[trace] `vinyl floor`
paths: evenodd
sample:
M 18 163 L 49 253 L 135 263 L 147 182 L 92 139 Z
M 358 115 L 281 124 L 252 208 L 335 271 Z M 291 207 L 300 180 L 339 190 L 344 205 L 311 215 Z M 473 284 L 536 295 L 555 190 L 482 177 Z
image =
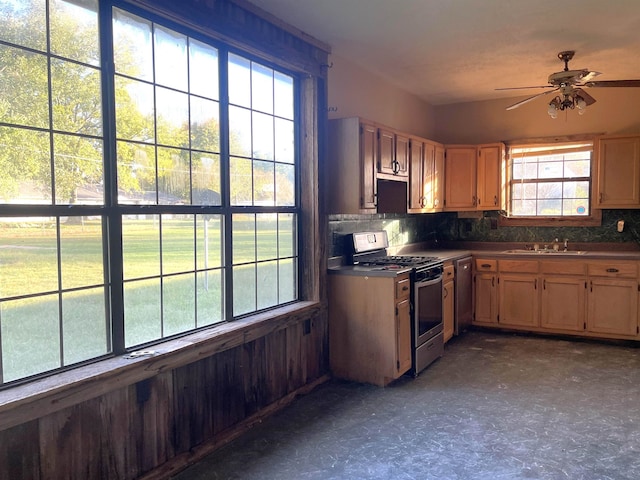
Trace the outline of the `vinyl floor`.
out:
M 406 376 L 384 388 L 332 379 L 269 418 L 240 437 L 174 477 L 179 480 L 230 479 L 256 480 L 283 479 L 440 479 L 568 479 L 573 480 L 640 479 L 640 350 L 631 346 L 520 335 L 472 331 L 450 341 L 445 348 L 445 355 L 415 378 Z

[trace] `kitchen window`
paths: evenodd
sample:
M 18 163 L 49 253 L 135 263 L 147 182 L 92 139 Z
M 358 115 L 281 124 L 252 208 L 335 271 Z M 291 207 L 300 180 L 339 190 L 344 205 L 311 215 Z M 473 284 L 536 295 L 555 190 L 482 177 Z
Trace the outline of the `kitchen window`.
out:
M 171 337 L 296 301 L 298 297 L 298 221 L 300 214 L 298 187 L 298 80 L 293 74 L 132 7 L 110 9 L 94 0 L 34 0 L 27 2 L 8 1 L 0 4 L 0 349 L 0 386 L 138 348 Z
M 593 140 L 584 141 L 538 144 L 512 144 L 508 146 L 507 164 L 508 180 L 508 217 L 505 224 L 514 225 L 519 221 L 530 222 L 521 224 L 539 225 L 548 224 L 556 225 L 570 221 L 585 224 L 597 217 L 591 209 Z

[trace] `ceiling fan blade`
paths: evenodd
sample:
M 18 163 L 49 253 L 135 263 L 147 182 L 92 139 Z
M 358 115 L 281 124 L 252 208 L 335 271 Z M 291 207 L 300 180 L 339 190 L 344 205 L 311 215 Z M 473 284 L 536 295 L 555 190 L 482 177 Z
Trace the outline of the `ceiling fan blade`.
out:
M 597 101 L 584 90 L 580 88 L 577 88 L 574 90 L 576 94 L 583 98 L 585 101 L 587 106 L 591 105 Z
M 604 81 L 590 81 L 586 82 L 581 86 L 594 87 L 640 87 L 640 80 L 606 80 Z
M 560 89 L 559 88 L 555 88 L 555 89 L 535 95 L 524 100 L 518 102 L 514 104 L 507 107 L 506 110 L 512 110 L 533 100 L 541 96 L 547 95 L 551 93 L 555 92 Z
M 601 72 L 592 71 L 588 71 L 580 78 L 580 82 L 584 83 L 592 81 L 593 79 L 594 78 L 601 74 Z
M 516 90 L 525 89 L 544 88 L 550 88 L 550 85 L 546 85 L 542 86 L 535 86 L 515 87 L 497 88 L 494 90 L 498 91 L 507 90 Z

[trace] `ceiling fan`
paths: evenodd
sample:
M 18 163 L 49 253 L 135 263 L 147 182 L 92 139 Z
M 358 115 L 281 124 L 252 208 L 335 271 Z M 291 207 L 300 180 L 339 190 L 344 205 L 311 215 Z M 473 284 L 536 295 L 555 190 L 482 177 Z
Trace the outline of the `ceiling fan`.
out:
M 584 113 L 586 107 L 597 101 L 582 88 L 587 87 L 640 87 L 640 80 L 617 80 L 593 81 L 601 72 L 591 71 L 587 69 L 569 70 L 569 62 L 574 57 L 575 51 L 563 51 L 558 53 L 558 58 L 564 62 L 564 70 L 553 73 L 548 77 L 548 85 L 523 87 L 499 88 L 495 90 L 511 90 L 541 88 L 552 88 L 552 89 L 533 96 L 509 106 L 505 110 L 512 110 L 539 97 L 558 92 L 554 99 L 550 102 L 548 112 L 553 118 L 557 118 L 557 112 L 568 109 L 578 108 L 580 114 Z

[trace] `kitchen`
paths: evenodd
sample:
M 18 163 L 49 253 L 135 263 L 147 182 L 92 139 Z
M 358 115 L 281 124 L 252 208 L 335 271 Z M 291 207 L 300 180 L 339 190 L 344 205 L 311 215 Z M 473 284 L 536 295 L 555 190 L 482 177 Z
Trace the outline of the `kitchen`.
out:
M 307 393 L 328 380 L 326 312 L 315 303 L 326 303 L 326 259 L 346 254 L 344 238 L 354 232 L 387 231 L 392 250 L 424 242 L 449 246 L 457 242 L 500 242 L 516 244 L 553 242 L 554 238 L 569 238 L 572 246 L 588 243 L 613 243 L 637 245 L 638 209 L 605 209 L 599 227 L 514 227 L 501 225 L 498 212 L 483 212 L 467 218 L 452 211 L 426 214 L 392 213 L 367 214 L 338 212 L 315 216 L 317 244 L 306 238 L 305 249 L 320 252 L 317 273 L 311 267 L 304 272 L 304 300 L 311 300 L 303 313 L 292 312 L 277 329 L 267 323 L 244 327 L 242 332 L 228 331 L 204 348 L 195 347 L 193 357 L 200 361 L 139 359 L 144 371 L 127 366 L 129 374 L 121 378 L 103 372 L 101 382 L 81 384 L 72 396 L 63 394 L 48 397 L 44 413 L 21 400 L 11 399 L 18 407 L 2 409 L 3 429 L 1 435 L 3 471 L 40 471 L 41 462 L 53 473 L 62 464 L 75 465 L 79 473 L 85 465 L 98 465 L 100 452 L 118 451 L 115 471 L 128 471 L 131 478 L 156 470 L 155 479 L 172 475 L 176 470 L 205 457 L 207 453 L 268 419 L 287 405 L 296 403 L 296 395 Z M 598 101 L 582 117 L 572 110 L 554 121 L 547 116 L 545 102 L 531 103 L 512 112 L 503 110 L 514 98 L 432 105 L 341 55 L 337 48 L 326 65 L 328 118 L 367 118 L 391 128 L 445 144 L 488 144 L 506 140 L 578 135 L 587 133 L 640 134 L 640 92 L 635 89 L 602 89 L 597 92 Z M 339 386 L 346 406 L 366 405 L 369 416 L 377 414 L 376 406 L 388 400 L 394 389 L 364 388 L 375 396 L 375 402 L 364 398 L 350 386 Z M 412 391 L 412 385 L 444 391 L 456 372 L 448 369 L 431 378 L 423 373 L 413 383 L 400 379 Z M 459 354 L 458 373 L 479 349 L 493 353 L 489 337 Z M 277 377 L 267 399 L 259 396 L 264 385 L 254 379 L 273 370 Z M 123 454 L 117 447 L 123 438 L 146 433 L 150 436 Z M 212 395 L 203 376 L 212 374 L 230 397 Z M 213 429 L 200 420 L 207 405 L 216 405 L 205 414 L 222 426 Z M 191 427 L 172 431 L 168 418 L 175 415 Z M 607 350 L 589 345 L 583 351 L 596 357 L 606 355 Z M 429 395 L 427 399 L 440 406 L 451 398 Z M 190 395 L 175 401 L 172 392 L 191 391 Z M 486 357 L 481 365 L 500 378 Z M 122 408 L 130 422 L 112 413 Z M 97 423 L 103 428 L 97 433 L 86 427 Z M 552 58 L 558 49 L 574 47 L 564 44 L 548 53 Z M 617 231 L 617 221 L 625 220 L 623 232 Z M 596 399 L 598 393 L 594 385 L 587 393 Z M 321 171 L 325 165 L 319 161 L 321 173 L 327 180 L 331 172 Z M 552 368 L 556 363 L 541 363 L 540 368 Z M 252 354 L 259 351 L 266 355 L 255 360 Z M 39 454 L 38 446 L 53 455 Z M 536 349 L 527 342 L 523 350 Z M 566 359 L 549 355 L 560 363 Z M 480 403 L 482 396 L 469 396 Z M 180 348 L 178 340 L 171 348 Z

